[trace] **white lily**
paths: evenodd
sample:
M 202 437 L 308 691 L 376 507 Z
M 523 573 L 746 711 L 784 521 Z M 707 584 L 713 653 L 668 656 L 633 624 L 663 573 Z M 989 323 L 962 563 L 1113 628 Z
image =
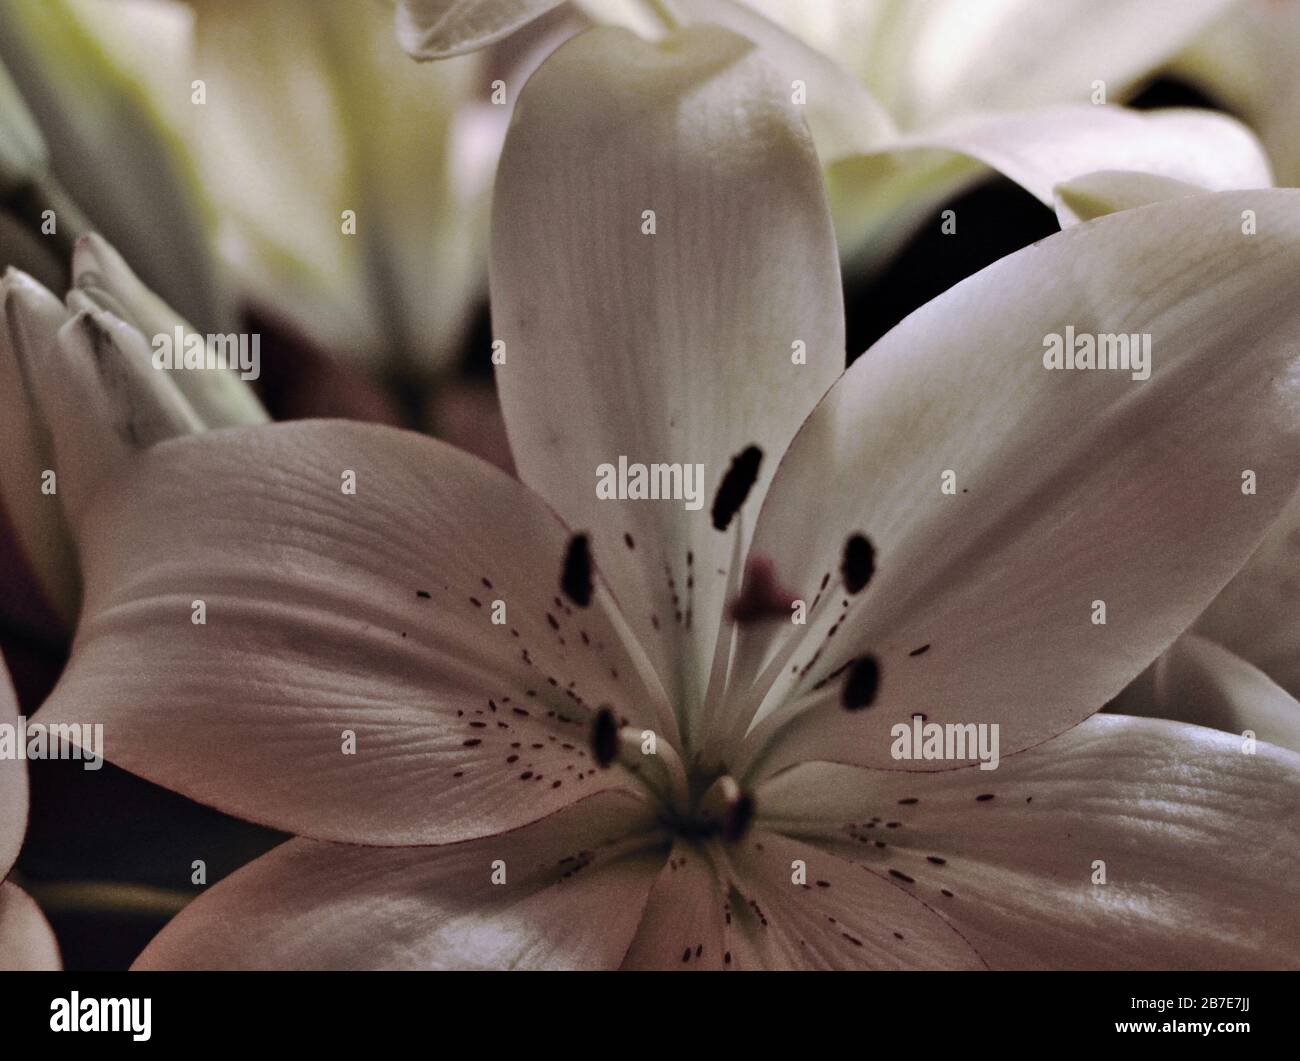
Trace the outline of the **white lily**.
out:
M 504 412 L 522 482 L 429 438 L 360 423 L 302 422 L 170 438 L 146 449 L 72 517 L 86 574 L 85 604 L 71 660 L 41 720 L 102 719 L 108 756 L 127 769 L 220 809 L 299 835 L 208 891 L 164 930 L 138 964 L 165 966 L 1267 966 L 1297 962 L 1296 924 L 1270 925 L 1269 912 L 1295 905 L 1300 756 L 1266 744 L 1247 756 L 1231 736 L 1171 722 L 1091 716 L 1178 636 L 1247 558 L 1296 487 L 1300 458 L 1297 276 L 1300 192 L 1269 190 L 1179 198 L 1081 224 L 994 264 L 913 314 L 844 372 L 838 261 L 815 152 L 802 120 L 751 43 L 717 27 L 693 27 L 654 44 L 613 28 L 584 33 L 553 54 L 525 87 L 503 155 L 494 200 L 492 287 Z M 932 723 L 997 723 L 1003 760 L 995 772 L 893 758 L 891 729 L 923 712 Z M 1067 327 L 1152 334 L 1152 376 L 1045 370 L 1043 339 Z M 597 498 L 598 466 L 623 459 L 695 467 L 714 506 Z M 793 595 L 809 608 L 806 626 L 780 618 Z M 1257 472 L 1259 492 L 1242 497 L 1240 469 Z M 1261 219 L 1256 237 L 1239 231 L 1245 207 Z
M 1235 120 L 1214 112 L 1184 109 L 1141 114 L 1105 104 L 1179 50 L 1227 4 L 1227 0 L 1195 0 L 1155 11 L 1148 0 L 1110 0 L 1102 5 L 1073 0 L 1045 5 L 1031 0 L 943 0 L 922 4 L 884 0 L 811 4 L 798 0 L 584 0 L 579 6 L 597 20 L 625 22 L 648 34 L 668 24 L 714 22 L 760 43 L 805 111 L 824 165 L 842 252 L 857 268 L 879 265 L 944 201 L 992 167 L 1051 207 L 1056 185 L 1094 171 L 1117 170 L 1151 174 L 1211 191 L 1271 185 L 1268 162 L 1253 134 Z M 558 5 L 559 0 L 399 0 L 397 38 L 418 59 L 445 58 L 491 43 Z
M 26 829 L 28 810 L 28 786 L 25 761 L 12 756 L 0 757 L 0 971 L 56 969 L 60 966 L 59 950 L 52 931 L 36 903 L 16 884 L 7 878 L 17 858 Z M 19 711 L 8 673 L 0 658 L 0 725 L 11 729 L 18 724 Z
M 483 296 L 489 173 L 465 168 L 472 149 L 464 114 L 489 93 L 475 58 L 427 68 L 408 63 L 393 39 L 391 11 L 381 4 L 339 0 L 195 0 L 193 75 L 205 82 L 206 103 L 193 109 L 185 132 L 203 167 L 210 193 L 223 213 L 222 251 L 253 303 L 289 321 L 325 349 L 403 373 L 426 375 L 453 362 L 475 301 Z
M 265 423 L 268 418 L 249 385 L 227 370 L 155 369 L 153 337 L 193 333 L 193 328 L 141 283 L 118 253 L 103 238 L 93 234 L 78 240 L 72 263 L 73 286 L 64 303 L 31 277 L 11 268 L 0 281 L 0 441 L 8 457 L 0 482 L 0 497 L 36 575 L 52 603 L 66 621 L 74 620 L 80 599 L 80 572 L 69 521 L 71 504 L 138 448 L 175 433 L 190 433 L 229 425 Z
M 180 83 L 170 62 L 180 26 L 167 8 L 149 0 L 120 0 L 102 4 L 57 0 L 10 0 L 0 6 L 0 56 L 44 134 L 49 153 L 49 171 L 36 175 L 36 193 L 54 209 L 55 233 L 62 248 L 94 226 L 147 270 L 148 281 L 172 305 L 207 327 L 223 328 L 228 309 L 209 249 L 210 239 L 197 175 L 169 126 L 167 110 L 159 108 L 157 86 L 166 70 L 174 73 L 168 83 Z M 140 62 L 124 64 L 113 42 L 129 42 Z M 105 23 L 117 31 L 107 35 L 96 30 Z
M 1197 84 L 1245 118 L 1262 139 L 1281 185 L 1300 185 L 1300 6 L 1273 0 L 1248 0 L 1234 5 L 1175 62 L 1172 70 Z

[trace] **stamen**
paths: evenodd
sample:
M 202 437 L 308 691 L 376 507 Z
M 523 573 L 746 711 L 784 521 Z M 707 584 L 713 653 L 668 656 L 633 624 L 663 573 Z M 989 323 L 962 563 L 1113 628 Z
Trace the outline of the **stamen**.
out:
M 759 447 L 751 445 L 734 457 L 718 488 L 711 510 L 712 523 L 716 530 L 725 531 L 746 500 L 757 479 L 763 455 Z
M 850 667 L 841 690 L 841 704 L 847 710 L 853 711 L 864 709 L 874 702 L 879 688 L 880 672 L 879 664 L 874 656 L 866 655 L 855 660 Z
M 615 760 L 619 751 L 619 729 L 612 710 L 607 707 L 601 707 L 597 714 L 592 728 L 591 745 L 594 759 L 600 768 L 608 768 Z
M 584 534 L 576 534 L 570 539 L 564 562 L 561 579 L 561 587 L 565 595 L 580 607 L 585 608 L 590 605 L 593 587 L 592 576 L 592 562 L 588 536 Z
M 868 538 L 861 534 L 854 534 L 847 539 L 844 547 L 841 570 L 844 587 L 850 595 L 860 592 L 868 583 L 874 573 L 875 565 L 875 550 Z
M 704 794 L 700 802 L 701 816 L 707 822 L 713 823 L 724 840 L 731 844 L 741 840 L 754 820 L 756 807 L 753 797 L 744 791 L 732 775 L 723 775 L 716 780 Z

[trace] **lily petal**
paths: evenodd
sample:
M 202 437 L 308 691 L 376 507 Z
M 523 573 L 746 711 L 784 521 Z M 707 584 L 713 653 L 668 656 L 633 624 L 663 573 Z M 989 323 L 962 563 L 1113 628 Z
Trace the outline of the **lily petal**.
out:
M 337 357 L 382 365 L 394 374 L 421 375 L 446 367 L 458 349 L 475 299 L 481 298 L 486 240 L 486 186 L 461 188 L 456 180 L 457 116 L 485 85 L 478 60 L 422 66 L 409 61 L 393 39 L 391 16 L 380 4 L 335 0 L 225 0 L 198 4 L 194 41 L 196 74 L 207 83 L 207 103 L 195 110 L 186 130 L 205 171 L 205 184 L 223 214 L 222 249 L 251 302 L 292 323 Z M 283 99 L 284 106 L 267 107 L 266 99 Z
M 1013 109 L 1033 105 L 1088 100 L 1097 81 L 1104 83 L 1108 99 L 1120 99 L 1161 62 L 1174 56 L 1231 4 L 1233 0 L 1193 0 L 1175 5 L 1154 5 L 1144 0 L 1066 0 L 1045 4 L 1030 0 L 938 0 L 919 5 L 905 0 L 883 0 L 858 13 L 851 4 L 841 18 L 850 24 L 847 32 L 831 23 L 823 32 L 835 35 L 823 46 L 838 56 L 846 44 L 859 47 L 859 68 L 868 85 L 905 127 L 918 127 L 964 112 Z M 798 25 L 800 0 L 758 0 L 764 10 L 792 9 L 790 25 Z
M 1129 171 L 1179 181 L 1204 190 L 1246 189 L 1272 186 L 1271 169 L 1258 140 L 1243 124 L 1225 115 L 1191 109 L 1138 112 L 1115 106 L 1095 106 L 1080 103 L 967 115 L 887 141 L 870 153 L 834 160 L 827 177 L 836 209 L 837 230 L 848 248 L 878 258 L 942 201 L 982 174 L 980 163 L 1010 178 L 1046 205 L 1052 206 L 1057 185 L 1100 170 Z M 1064 224 L 1075 220 L 1070 214 L 1059 214 Z
M 538 818 L 595 790 L 637 785 L 623 768 L 597 769 L 589 751 L 592 713 L 606 703 L 627 720 L 664 731 L 599 587 L 587 609 L 572 606 L 560 593 L 568 533 L 541 501 L 515 480 L 454 448 L 414 434 L 349 422 L 305 421 L 211 432 L 160 444 L 139 454 L 77 527 L 88 589 L 69 668 L 39 715 L 45 722 L 94 718 L 105 726 L 105 755 L 118 765 L 229 813 L 314 838 L 376 844 L 444 843 L 500 831 Z
M 20 544 L 38 580 L 61 617 L 70 624 L 75 617 L 80 596 L 77 561 L 58 486 L 53 435 L 40 384 L 49 362 L 56 359 L 56 336 L 69 317 L 60 300 L 26 274 L 10 269 L 0 281 L 0 443 L 9 465 L 0 479 L 0 496 Z M 54 494 L 41 489 L 47 472 L 55 472 Z
M 708 858 L 690 843 L 679 842 L 674 845 L 651 887 L 637 932 L 622 963 L 623 969 L 644 970 L 680 969 L 690 971 L 714 971 L 726 968 L 731 964 L 726 945 L 727 927 L 724 895 L 720 883 Z
M 828 587 L 822 607 L 770 704 L 788 703 L 749 739 L 753 750 L 782 719 L 800 716 L 765 769 L 813 758 L 893 768 L 888 730 L 918 712 L 933 720 L 1000 723 L 1003 755 L 1039 743 L 1098 711 L 1183 631 L 1246 560 L 1295 490 L 1300 467 L 1300 307 L 1292 296 L 1300 273 L 1300 191 L 1213 194 L 1157 204 L 1076 226 L 996 263 L 914 313 L 857 361 L 820 405 L 790 448 L 760 517 L 751 553 L 771 560 L 782 582 L 809 601 L 838 568 L 846 536 L 859 531 L 875 545 L 876 573 L 868 589 L 853 599 Z M 1048 370 L 1045 341 L 1070 327 L 1085 333 L 1151 335 L 1151 378 L 1139 382 L 1127 370 Z M 867 711 L 844 711 L 834 684 L 813 704 L 798 699 L 866 651 L 881 668 L 879 695 Z M 1258 210 L 1259 234 L 1243 235 L 1240 216 Z M 1258 475 L 1258 494 L 1242 493 L 1244 471 Z
M 0 881 L 0 971 L 21 971 L 58 970 L 61 964 L 58 946 L 52 930 L 35 901 L 20 888 L 10 881 Z
M 1003 761 L 994 773 L 971 769 L 919 776 L 817 764 L 795 768 L 763 785 L 755 799 L 788 830 L 878 871 L 888 868 L 905 888 L 943 913 L 995 968 L 1189 968 L 1294 967 L 1300 950 L 1300 923 L 1292 915 L 1300 898 L 1296 860 L 1300 845 L 1300 755 L 1262 743 L 1255 754 L 1244 754 L 1240 739 L 1199 727 L 1105 714 L 1037 748 Z
M 1248 732 L 1259 740 L 1300 752 L 1300 703 L 1259 669 L 1217 643 L 1190 632 L 1179 639 L 1111 705 L 1110 710 L 1126 714 L 1191 723 L 1238 735 Z
M 137 330 L 109 313 L 93 310 L 76 313 L 57 333 L 56 356 L 44 362 L 39 384 L 53 438 L 64 511 L 74 531 L 95 492 L 140 450 L 168 438 L 198 433 L 204 427 L 173 380 L 173 374 L 153 369 L 149 344 Z
M 228 311 L 212 259 L 196 174 L 168 123 L 174 117 L 155 106 L 149 69 L 167 61 L 187 16 L 182 5 L 124 4 L 75 5 L 65 0 L 18 0 L 0 6 L 0 55 L 45 135 L 54 173 L 101 232 L 144 270 L 151 286 L 190 319 L 215 328 Z M 134 54 L 148 54 L 148 63 L 129 65 L 116 41 L 133 36 Z M 178 77 L 159 98 L 175 99 L 189 87 Z M 101 40 L 96 32 L 101 23 L 118 23 L 110 41 Z M 57 217 L 62 232 L 70 221 Z
M 500 165 L 494 203 L 491 281 L 495 334 L 506 346 L 496 377 L 518 472 L 572 525 L 591 532 L 594 556 L 670 687 L 680 683 L 687 706 L 702 688 L 738 534 L 743 537 L 780 454 L 809 410 L 842 369 L 844 340 L 838 263 L 816 153 L 797 108 L 753 44 L 719 27 L 693 27 L 651 44 L 622 29 L 596 28 L 569 40 L 542 65 L 522 92 Z M 603 500 L 597 496 L 599 469 L 622 458 L 630 463 L 678 464 L 687 472 L 703 469 L 691 510 L 683 500 Z M 745 510 L 726 534 L 714 529 L 707 509 L 734 456 L 753 444 L 766 455 Z
M 1202 193 L 1205 189 L 1184 181 L 1148 173 L 1129 171 L 1098 171 L 1063 182 L 1054 189 L 1054 206 L 1062 228 L 1108 214 L 1168 200 Z
M 1198 85 L 1248 121 L 1264 141 L 1279 176 L 1279 182 L 1292 187 L 1300 182 L 1300 139 L 1296 117 L 1300 114 L 1300 64 L 1297 59 L 1300 36 L 1300 6 L 1269 0 L 1252 0 L 1235 4 L 1174 63 L 1172 72 Z
M 119 253 L 98 234 L 92 233 L 79 240 L 74 253 L 72 267 L 74 288 L 86 296 L 94 306 L 110 312 L 135 328 L 148 340 L 161 335 L 172 339 L 177 329 L 188 335 L 195 333 L 195 329 L 141 282 Z M 233 372 L 222 370 L 182 370 L 168 373 L 204 426 L 208 428 L 268 422 L 269 417 L 252 389 Z
M 564 0 L 399 0 L 396 15 L 396 30 L 399 43 L 410 55 L 419 60 L 430 60 L 450 57 L 473 51 L 507 36 L 561 4 Z
M 1293 696 L 1300 697 L 1300 492 L 1289 503 L 1247 565 L 1219 595 L 1196 622 L 1195 631 L 1222 644 L 1261 669 Z
M 727 947 L 736 968 L 795 969 L 983 969 L 983 960 L 969 942 L 915 896 L 908 893 L 882 871 L 860 867 L 826 848 L 764 829 L 757 830 L 726 857 L 735 875 L 728 879 L 730 897 Z
M 28 812 L 28 788 L 25 761 L 14 757 L 0 757 L 0 828 L 0 881 L 8 874 L 17 858 L 26 829 Z M 2 658 L 0 658 L 0 724 L 14 726 L 19 721 L 19 710 L 14 690 Z
M 134 969 L 584 969 L 617 967 L 631 942 L 664 850 L 645 829 L 654 820 L 645 803 L 607 793 L 586 798 L 571 807 L 516 831 L 445 847 L 376 848 L 293 839 L 259 858 L 208 890 L 165 927 L 136 961 Z

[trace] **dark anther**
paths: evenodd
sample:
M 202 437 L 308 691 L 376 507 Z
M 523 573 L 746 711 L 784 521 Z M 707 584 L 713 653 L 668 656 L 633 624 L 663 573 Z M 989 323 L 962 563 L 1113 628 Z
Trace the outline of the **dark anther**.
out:
M 841 702 L 843 707 L 848 710 L 859 710 L 870 706 L 874 701 L 879 687 L 880 675 L 880 668 L 875 658 L 868 655 L 856 659 L 851 665 L 842 687 Z
M 756 446 L 750 445 L 735 457 L 718 488 L 711 510 L 712 523 L 716 530 L 725 531 L 736 514 L 744 503 L 757 478 L 762 459 L 762 451 Z
M 608 767 L 617 757 L 619 747 L 618 728 L 613 712 L 607 707 L 602 707 L 597 714 L 592 731 L 592 749 L 595 760 L 600 767 Z
M 592 563 L 588 537 L 584 534 L 576 534 L 570 539 L 563 566 L 561 581 L 561 587 L 566 596 L 581 608 L 589 606 L 592 594 Z
M 849 594 L 857 594 L 867 585 L 875 570 L 875 550 L 868 538 L 861 534 L 854 534 L 848 538 L 844 546 L 841 570 L 844 586 Z

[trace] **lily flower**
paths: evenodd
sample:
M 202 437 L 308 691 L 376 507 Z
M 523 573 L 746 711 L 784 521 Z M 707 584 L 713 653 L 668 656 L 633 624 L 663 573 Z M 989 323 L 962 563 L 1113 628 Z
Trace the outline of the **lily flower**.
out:
M 33 571 L 52 605 L 69 625 L 75 620 L 80 598 L 80 567 L 68 518 L 78 490 L 86 491 L 139 448 L 175 432 L 191 433 L 229 425 L 265 423 L 269 418 L 249 385 L 227 369 L 155 368 L 153 337 L 196 334 L 193 328 L 137 278 L 114 248 L 104 238 L 92 233 L 77 241 L 71 267 L 73 284 L 65 303 L 27 274 L 11 268 L 0 281 L 0 435 L 8 463 L 0 477 L 0 498 Z
M 842 255 L 855 270 L 881 265 L 945 201 L 993 168 L 1051 207 L 1056 185 L 1093 171 L 1118 170 L 1150 174 L 1210 191 L 1271 185 L 1269 164 L 1253 134 L 1233 118 L 1210 111 L 1180 108 L 1141 114 L 1111 104 L 1144 75 L 1176 54 L 1227 5 L 1226 0 L 1195 0 L 1170 10 L 1134 0 L 1116 0 L 1105 5 L 1039 4 L 1030 0 L 948 1 L 920 4 L 871 2 L 810 5 L 798 0 L 583 0 L 578 6 L 596 21 L 628 24 L 644 35 L 656 36 L 679 24 L 717 23 L 746 36 L 762 47 L 805 112 L 824 164 Z M 397 36 L 411 56 L 425 60 L 458 55 L 498 40 L 558 5 L 561 0 L 399 0 Z M 1058 215 L 1063 226 L 1078 219 L 1067 213 Z
M 1296 5 L 1265 0 L 1249 0 L 1233 5 L 1177 59 L 1171 68 L 1240 114 L 1260 136 L 1271 160 L 1279 183 L 1289 186 L 1300 184 L 1300 9 Z
M 52 931 L 36 903 L 15 883 L 7 878 L 17 858 L 26 829 L 28 806 L 28 787 L 25 761 L 11 754 L 0 757 L 0 971 L 56 969 L 60 966 L 59 950 Z M 19 709 L 8 674 L 0 658 L 0 726 L 14 732 L 19 720 Z
M 85 605 L 69 665 L 39 718 L 102 720 L 107 757 L 159 785 L 297 836 L 208 890 L 162 931 L 139 967 L 675 967 L 1269 966 L 1297 961 L 1296 929 L 1266 916 L 1294 905 L 1299 755 L 1190 725 L 1092 715 L 1163 651 L 1245 561 L 1297 486 L 1300 192 L 1213 193 L 1158 203 L 1079 224 L 995 264 L 922 307 L 845 371 L 838 257 L 815 149 L 802 118 L 751 43 L 718 27 L 691 27 L 654 44 L 615 28 L 580 34 L 549 57 L 522 92 L 495 187 L 491 278 L 502 401 L 520 480 L 433 439 L 375 425 L 317 421 L 177 434 L 140 451 L 71 515 L 85 574 Z M 1151 334 L 1152 374 L 1045 369 L 1044 337 L 1064 330 Z M 920 723 L 998 725 L 1000 765 L 895 757 L 893 731 Z M 608 469 L 651 463 L 677 469 L 677 498 L 600 497 Z M 1245 208 L 1259 216 L 1257 235 L 1240 233 Z M 1256 473 L 1258 492 L 1242 496 L 1241 469 Z
M 229 310 L 209 247 L 208 217 L 196 171 L 177 140 L 173 124 L 179 100 L 188 100 L 188 85 L 176 47 L 184 32 L 184 8 L 137 0 L 103 3 L 68 0 L 13 0 L 0 6 L 0 59 L 41 130 L 48 156 L 33 174 L 25 201 L 53 210 L 54 231 L 47 234 L 65 248 L 92 228 L 103 233 L 134 262 L 144 263 L 149 284 L 188 317 L 208 328 L 223 328 Z M 49 220 L 39 211 L 27 221 L 35 228 Z
M 196 108 L 184 131 L 222 216 L 221 250 L 247 297 L 264 310 L 288 321 L 323 349 L 399 375 L 425 377 L 453 363 L 472 310 L 484 293 L 487 194 L 491 171 L 465 165 L 475 151 L 497 149 L 472 145 L 464 115 L 489 93 L 477 57 L 425 68 L 407 62 L 393 37 L 391 12 L 381 4 L 336 0 L 290 0 L 269 4 L 254 0 L 196 0 L 192 37 L 193 76 L 205 82 L 206 103 Z

